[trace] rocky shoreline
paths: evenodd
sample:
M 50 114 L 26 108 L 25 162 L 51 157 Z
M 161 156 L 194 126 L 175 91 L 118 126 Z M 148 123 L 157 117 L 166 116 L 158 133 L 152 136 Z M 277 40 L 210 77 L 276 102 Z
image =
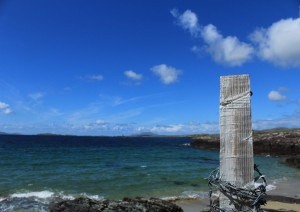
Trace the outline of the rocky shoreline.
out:
M 172 202 L 156 198 L 152 198 L 148 199 L 139 197 L 135 198 L 125 198 L 119 201 L 110 200 L 106 200 L 98 201 L 87 198 L 82 197 L 72 200 L 63 200 L 53 204 L 49 207 L 50 212 L 111 212 L 115 211 L 154 212 L 172 212 L 195 211 L 202 211 L 204 212 L 209 211 L 209 204 L 208 200 L 205 204 L 199 202 L 200 200 L 187 200 L 183 202 Z M 290 210 L 280 209 L 283 207 L 292 206 L 292 208 L 298 207 L 300 203 L 300 199 L 293 198 L 289 197 L 271 195 L 267 197 L 267 205 L 263 206 L 263 211 L 281 212 L 284 211 L 293 211 L 295 210 Z M 192 204 L 192 201 L 196 201 L 196 204 Z
M 147 211 L 152 212 L 156 211 L 171 212 L 183 212 L 182 208 L 173 203 L 159 199 L 155 198 L 146 199 L 136 197 L 138 198 L 124 198 L 123 200 L 119 201 L 108 200 L 98 201 L 87 198 L 79 198 L 72 200 L 64 200 L 60 202 L 50 205 L 50 212 L 99 212 L 128 211 L 143 212 Z
M 294 156 L 300 154 L 300 129 L 273 129 L 275 130 L 253 131 L 253 144 L 254 154 L 262 154 L 274 156 Z M 202 135 L 195 135 L 191 136 L 192 141 L 190 146 L 209 150 L 218 150 L 220 146 L 220 138 L 218 134 L 208 135 L 210 134 L 204 134 Z
M 287 157 L 282 161 L 291 167 L 300 168 L 300 129 L 272 129 L 274 130 L 254 131 L 253 134 L 253 148 L 254 154 L 259 155 L 265 155 Z M 190 146 L 203 149 L 210 150 L 219 150 L 220 146 L 220 138 L 219 134 L 200 134 L 191 136 L 192 141 Z

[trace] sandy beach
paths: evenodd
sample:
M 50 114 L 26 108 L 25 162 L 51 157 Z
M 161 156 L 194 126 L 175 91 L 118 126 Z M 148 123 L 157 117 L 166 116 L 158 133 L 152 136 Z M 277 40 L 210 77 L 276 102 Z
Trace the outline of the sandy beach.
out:
M 271 183 L 276 187 L 276 188 L 267 192 L 268 198 L 267 204 L 261 207 L 265 211 L 293 211 L 300 212 L 300 194 L 299 190 L 300 186 L 300 181 L 296 179 L 282 179 Z M 174 203 L 178 205 L 186 212 L 194 212 L 205 211 L 209 210 L 209 202 L 208 198 L 206 199 L 199 199 L 179 200 Z

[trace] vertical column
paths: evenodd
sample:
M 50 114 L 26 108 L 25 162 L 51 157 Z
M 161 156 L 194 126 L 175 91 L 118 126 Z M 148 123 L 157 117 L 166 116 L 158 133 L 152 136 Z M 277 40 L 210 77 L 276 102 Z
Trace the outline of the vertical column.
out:
M 230 76 L 222 76 L 220 79 L 220 173 L 221 179 L 239 187 L 243 187 L 246 186 L 250 188 L 254 186 L 254 173 L 253 150 L 252 130 L 250 92 L 250 84 L 249 75 L 234 75 Z M 247 209 L 247 206 L 242 206 L 237 203 L 232 196 L 220 193 L 220 207 L 229 210 L 243 210 Z

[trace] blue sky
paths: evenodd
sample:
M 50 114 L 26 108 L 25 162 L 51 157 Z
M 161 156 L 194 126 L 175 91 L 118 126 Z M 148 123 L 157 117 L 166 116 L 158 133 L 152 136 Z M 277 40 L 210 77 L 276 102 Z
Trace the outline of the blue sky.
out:
M 249 74 L 253 93 L 252 101 L 253 129 L 262 129 L 280 127 L 300 127 L 300 35 L 299 0 L 252 0 L 170 1 L 145 1 L 129 0 L 125 1 L 105 0 L 98 1 L 18 0 L 0 2 L 0 131 L 31 134 L 48 132 L 52 133 L 86 135 L 128 135 L 143 132 L 151 132 L 161 134 L 178 134 L 215 133 L 219 131 L 219 78 L 224 75 Z

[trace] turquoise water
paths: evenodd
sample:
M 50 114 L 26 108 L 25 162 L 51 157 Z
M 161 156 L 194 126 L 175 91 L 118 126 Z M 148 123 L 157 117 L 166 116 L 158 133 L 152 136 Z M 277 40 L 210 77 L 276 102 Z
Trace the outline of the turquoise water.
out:
M 72 198 L 80 196 L 87 196 L 97 199 L 107 198 L 112 199 L 120 199 L 126 196 L 133 197 L 139 196 L 148 197 L 202 197 L 208 189 L 206 179 L 211 171 L 219 165 L 219 152 L 195 149 L 187 145 L 191 140 L 187 138 L 170 138 L 104 137 L 49 136 L 0 136 L 0 210 L 4 211 L 8 208 L 22 208 L 26 211 L 36 211 L 32 208 L 47 211 L 47 205 L 56 198 Z M 255 162 L 260 166 L 260 170 L 271 180 L 278 179 L 284 177 L 300 178 L 299 171 L 279 163 L 282 158 L 264 157 L 256 157 Z

